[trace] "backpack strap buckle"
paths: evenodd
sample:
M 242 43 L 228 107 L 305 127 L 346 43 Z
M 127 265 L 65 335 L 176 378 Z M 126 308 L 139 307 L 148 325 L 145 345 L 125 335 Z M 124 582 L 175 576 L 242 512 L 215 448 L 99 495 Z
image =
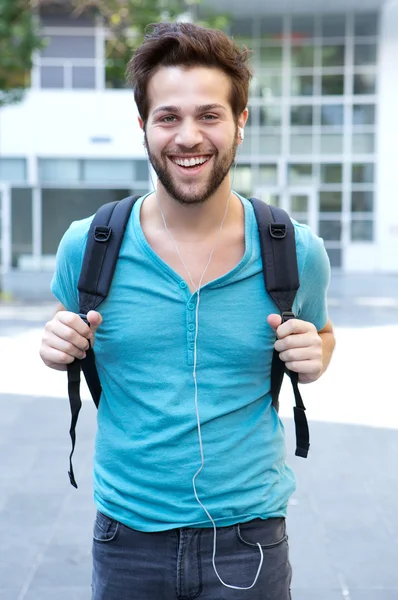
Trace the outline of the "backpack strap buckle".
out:
M 291 319 L 297 318 L 293 312 L 289 311 L 284 311 L 281 315 L 282 319 L 282 323 L 283 323 Z
M 96 242 L 104 243 L 108 242 L 112 233 L 112 228 L 107 226 L 96 226 L 94 232 L 94 238 Z
M 269 226 L 269 230 L 270 236 L 274 239 L 283 239 L 286 237 L 287 233 L 286 225 L 282 223 L 270 223 Z

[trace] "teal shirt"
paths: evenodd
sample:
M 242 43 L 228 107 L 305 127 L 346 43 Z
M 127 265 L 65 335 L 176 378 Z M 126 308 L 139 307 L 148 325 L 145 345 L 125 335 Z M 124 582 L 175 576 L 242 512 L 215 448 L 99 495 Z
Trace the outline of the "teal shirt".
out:
M 103 391 L 99 408 L 94 461 L 94 494 L 97 507 L 101 512 L 135 529 L 148 532 L 180 527 L 207 527 L 212 525 L 193 495 L 192 480 L 201 463 L 195 407 L 193 372 L 195 325 L 197 294 L 191 294 L 186 282 L 156 255 L 147 242 L 140 225 L 141 198 L 135 205 L 126 230 L 110 293 L 100 307 L 103 322 L 96 335 L 95 353 Z M 284 428 L 271 402 L 270 385 L 271 361 L 275 334 L 265 320 L 268 314 L 279 311 L 265 290 L 257 228 L 252 205 L 242 197 L 245 217 L 245 253 L 238 265 L 225 275 L 205 285 L 200 294 L 197 369 L 198 396 L 205 464 L 196 482 L 199 497 L 219 526 L 226 526 L 256 518 L 285 516 L 288 500 L 295 488 L 294 474 L 285 461 Z M 301 284 L 294 307 L 297 316 L 321 329 L 327 322 L 326 294 L 330 272 L 329 261 L 322 241 L 306 226 L 295 223 L 297 252 Z M 77 284 L 91 218 L 72 223 L 61 241 L 52 286 L 53 293 L 68 310 L 78 312 Z

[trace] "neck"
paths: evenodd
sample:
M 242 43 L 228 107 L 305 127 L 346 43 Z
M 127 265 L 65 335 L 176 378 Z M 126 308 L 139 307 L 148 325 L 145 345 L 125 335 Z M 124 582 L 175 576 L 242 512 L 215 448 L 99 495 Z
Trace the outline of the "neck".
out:
M 169 229 L 180 238 L 193 235 L 198 239 L 218 229 L 223 218 L 229 201 L 228 212 L 226 216 L 226 222 L 234 219 L 241 206 L 240 200 L 231 192 L 229 174 L 214 194 L 203 203 L 187 204 L 182 204 L 169 195 L 159 181 L 155 192 L 144 201 L 143 209 L 149 219 L 162 229 L 164 225 L 159 206 L 163 214 Z

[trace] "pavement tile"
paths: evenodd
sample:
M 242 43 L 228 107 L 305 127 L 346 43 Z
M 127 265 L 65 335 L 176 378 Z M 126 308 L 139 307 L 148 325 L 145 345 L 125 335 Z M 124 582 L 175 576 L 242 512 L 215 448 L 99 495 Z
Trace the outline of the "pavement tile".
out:
M 301 588 L 292 588 L 291 592 L 291 596 L 292 600 L 344 600 L 341 589 L 314 588 L 309 589 Z M 380 600 L 375 598 L 372 600 Z
M 397 589 L 383 590 L 379 589 L 371 590 L 350 590 L 350 600 L 397 600 L 398 596 L 398 587 Z
M 31 588 L 22 600 L 91 600 L 91 590 L 87 587 L 66 587 L 62 588 L 58 586 L 48 587 Z M 1 595 L 0 600 L 2 600 Z
M 0 600 L 18 600 L 18 597 L 20 592 L 20 588 L 16 589 L 0 589 Z
M 91 552 L 91 546 L 83 546 L 78 542 L 66 544 L 51 543 L 48 547 L 35 573 L 30 586 L 32 589 L 46 587 L 68 587 L 72 581 L 75 587 L 80 587 L 89 586 L 91 582 L 91 567 L 92 563 Z

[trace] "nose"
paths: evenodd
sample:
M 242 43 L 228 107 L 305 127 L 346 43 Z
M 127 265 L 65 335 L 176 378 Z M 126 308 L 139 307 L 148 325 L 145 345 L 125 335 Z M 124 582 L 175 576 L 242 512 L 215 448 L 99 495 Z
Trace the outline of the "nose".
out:
M 203 136 L 201 132 L 200 128 L 196 122 L 192 120 L 188 120 L 181 123 L 175 138 L 175 142 L 180 146 L 188 148 L 192 148 L 203 142 Z

